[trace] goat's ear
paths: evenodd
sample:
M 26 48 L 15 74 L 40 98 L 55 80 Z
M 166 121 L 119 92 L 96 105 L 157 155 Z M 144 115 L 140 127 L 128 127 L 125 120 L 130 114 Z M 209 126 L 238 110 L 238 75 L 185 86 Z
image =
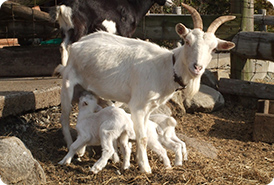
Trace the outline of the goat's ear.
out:
M 221 51 L 224 50 L 230 50 L 234 48 L 235 46 L 236 45 L 232 42 L 227 41 L 219 39 L 218 40 L 218 44 L 216 48 L 216 49 Z
M 178 35 L 182 38 L 183 38 L 187 35 L 189 31 L 183 24 L 179 23 L 175 26 L 175 29 Z

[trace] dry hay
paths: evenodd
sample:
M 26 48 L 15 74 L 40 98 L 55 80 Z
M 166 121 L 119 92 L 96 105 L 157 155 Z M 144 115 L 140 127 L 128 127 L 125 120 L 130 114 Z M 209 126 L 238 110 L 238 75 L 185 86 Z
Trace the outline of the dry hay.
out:
M 143 174 L 139 172 L 134 156 L 135 148 L 131 157 L 131 166 L 129 170 L 125 171 L 121 171 L 121 163 L 115 164 L 109 162 L 105 169 L 104 169 L 96 175 L 90 173 L 89 169 L 100 156 L 100 148 L 89 148 L 81 162 L 73 160 L 71 165 L 65 166 L 61 166 L 57 164 L 65 155 L 67 151 L 63 138 L 59 121 L 60 115 L 60 107 L 54 107 L 49 109 L 23 115 L 19 117 L 11 117 L 0 120 L 0 136 L 13 135 L 19 137 L 31 151 L 33 155 L 41 164 L 46 174 L 48 184 L 138 184 L 246 184 L 267 184 L 274 178 L 274 145 L 261 142 L 256 143 L 252 141 L 252 133 L 255 110 L 250 108 L 250 105 L 245 107 L 233 102 L 228 101 L 225 107 L 220 111 L 209 114 L 205 113 L 199 113 L 182 115 L 177 112 L 173 112 L 178 122 L 177 131 L 178 135 L 186 140 L 189 156 L 189 160 L 185 162 L 182 167 L 175 167 L 170 170 L 166 170 L 156 154 L 148 150 L 149 161 L 152 168 L 152 174 Z M 77 115 L 77 109 L 75 108 L 71 117 L 72 125 L 75 126 Z M 174 162 L 174 156 L 172 152 L 168 152 L 169 156 L 172 162 Z

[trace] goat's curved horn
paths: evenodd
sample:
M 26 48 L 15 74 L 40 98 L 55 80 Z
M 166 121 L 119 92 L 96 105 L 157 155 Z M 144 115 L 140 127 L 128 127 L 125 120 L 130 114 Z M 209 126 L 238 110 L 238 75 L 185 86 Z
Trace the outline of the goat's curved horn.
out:
M 218 18 L 213 21 L 210 25 L 207 30 L 207 32 L 211 33 L 215 33 L 216 31 L 219 27 L 219 26 L 228 21 L 232 20 L 236 18 L 236 16 L 222 16 Z
M 194 28 L 198 28 L 202 30 L 203 30 L 203 24 L 202 19 L 200 15 L 197 11 L 197 10 L 190 6 L 186 4 L 182 3 L 182 6 L 188 10 L 191 14 L 193 20 Z

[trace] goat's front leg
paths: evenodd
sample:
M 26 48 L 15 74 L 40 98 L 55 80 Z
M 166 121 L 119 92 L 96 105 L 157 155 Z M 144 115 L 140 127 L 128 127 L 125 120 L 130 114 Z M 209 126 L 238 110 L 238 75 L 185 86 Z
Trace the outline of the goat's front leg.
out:
M 151 173 L 151 169 L 148 161 L 147 150 L 147 126 L 146 116 L 146 112 L 142 110 L 137 110 L 131 109 L 131 117 L 134 124 L 134 128 L 136 136 L 137 152 L 137 158 L 141 173 L 142 172 Z
M 73 88 L 71 88 L 71 84 L 67 84 L 70 83 L 69 80 L 63 80 L 63 82 L 61 92 L 61 107 L 62 111 L 60 120 L 62 125 L 62 129 L 64 137 L 65 140 L 68 148 L 69 148 L 73 141 L 71 135 L 70 130 L 70 126 L 69 122 L 70 122 L 69 118 L 71 110 L 71 104 L 73 93 Z
M 69 147 L 69 152 L 67 154 L 58 164 L 62 165 L 66 164 L 70 164 L 72 159 L 76 152 L 77 152 L 81 149 L 86 146 L 86 142 L 82 139 L 84 138 L 78 136 L 75 142 L 71 144 L 70 149 Z

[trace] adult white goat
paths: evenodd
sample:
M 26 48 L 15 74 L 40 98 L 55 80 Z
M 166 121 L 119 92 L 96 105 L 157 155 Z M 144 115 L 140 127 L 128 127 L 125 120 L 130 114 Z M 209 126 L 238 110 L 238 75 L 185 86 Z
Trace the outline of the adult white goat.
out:
M 126 38 L 104 32 L 99 32 L 93 33 L 84 37 L 72 45 L 69 52 L 68 64 L 65 68 L 61 66 L 57 67 L 55 72 L 62 72 L 63 76 L 63 81 L 61 93 L 61 104 L 62 110 L 61 121 L 63 128 L 63 133 L 68 146 L 72 144 L 72 140 L 69 128 L 69 116 L 71 109 L 71 102 L 73 95 L 75 86 L 79 85 L 87 91 L 91 91 L 103 98 L 127 103 L 131 112 L 131 117 L 133 122 L 137 140 L 137 157 L 140 170 L 143 172 L 151 173 L 151 169 L 148 161 L 146 149 L 147 147 L 147 122 L 151 112 L 161 104 L 163 104 L 171 98 L 175 90 L 181 87 L 184 88 L 185 95 L 189 97 L 195 94 L 199 89 L 201 76 L 212 58 L 211 54 L 214 49 L 221 50 L 228 50 L 234 47 L 234 43 L 222 40 L 215 37 L 214 33 L 221 24 L 236 17 L 232 16 L 224 16 L 217 19 L 211 24 L 206 32 L 202 31 L 203 26 L 201 17 L 195 9 L 185 4 L 181 4 L 192 13 L 191 14 L 194 24 L 194 29 L 190 30 L 182 24 L 177 24 L 175 28 L 178 35 L 185 41 L 184 45 L 173 50 L 168 50 L 152 43 L 134 39 Z

